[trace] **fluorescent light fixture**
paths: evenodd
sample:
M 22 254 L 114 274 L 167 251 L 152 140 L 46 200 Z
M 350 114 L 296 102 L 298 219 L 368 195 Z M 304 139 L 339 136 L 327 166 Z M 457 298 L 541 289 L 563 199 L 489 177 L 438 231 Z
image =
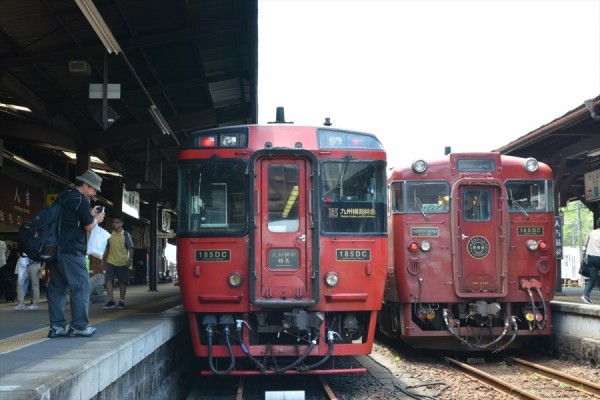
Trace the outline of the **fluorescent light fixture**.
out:
M 77 160 L 77 156 L 75 152 L 67 151 L 63 150 L 62 153 L 67 157 L 73 160 Z M 90 161 L 97 164 L 105 164 L 101 159 L 97 157 L 92 155 L 91 157 L 90 155 Z
M 122 52 L 122 50 L 94 4 L 92 0 L 74 0 L 103 44 L 108 52 L 117 54 Z
M 42 169 L 40 167 L 33 163 L 17 155 L 14 155 L 13 159 L 20 164 L 38 173 L 42 173 Z
M 92 171 L 102 175 L 107 175 L 119 177 L 123 177 L 122 176 L 120 173 L 112 171 L 109 171 L 101 169 L 92 168 Z
M 15 111 L 20 111 L 31 112 L 31 110 L 29 108 L 22 106 L 11 104 L 0 103 L 0 107 L 2 108 L 6 108 Z
M 589 157 L 594 157 L 600 155 L 600 148 L 589 152 L 587 155 Z
M 149 111 L 152 117 L 156 123 L 159 127 L 163 134 L 168 135 L 173 135 L 173 133 L 171 129 L 162 115 L 156 105 L 151 105 L 151 106 L 148 111 Z

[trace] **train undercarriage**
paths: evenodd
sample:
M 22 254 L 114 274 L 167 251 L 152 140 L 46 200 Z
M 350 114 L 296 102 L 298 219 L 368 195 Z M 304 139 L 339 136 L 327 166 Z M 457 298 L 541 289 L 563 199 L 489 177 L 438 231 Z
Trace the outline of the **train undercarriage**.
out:
M 232 375 L 309 373 L 314 374 L 337 373 L 364 373 L 364 368 L 347 368 L 343 366 L 335 366 L 333 358 L 337 356 L 347 356 L 359 354 L 366 354 L 370 352 L 376 326 L 376 311 L 350 312 L 332 312 L 308 311 L 301 309 L 275 310 L 246 313 L 202 313 L 190 314 L 190 322 L 194 321 L 192 332 L 196 354 L 207 360 L 208 368 L 203 374 Z
M 387 336 L 401 339 L 413 347 L 424 348 L 433 348 L 466 351 L 491 351 L 496 352 L 519 345 L 533 336 L 550 335 L 549 313 L 550 304 L 542 300 L 527 302 L 500 302 L 490 299 L 474 299 L 458 303 L 396 303 L 384 305 L 380 315 L 380 330 Z

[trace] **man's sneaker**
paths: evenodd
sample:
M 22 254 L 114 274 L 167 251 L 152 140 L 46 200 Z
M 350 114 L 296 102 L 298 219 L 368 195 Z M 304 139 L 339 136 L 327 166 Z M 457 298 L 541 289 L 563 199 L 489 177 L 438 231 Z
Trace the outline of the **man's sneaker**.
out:
M 114 301 L 110 301 L 104 305 L 103 308 L 106 309 L 110 309 L 115 308 L 115 303 Z
M 38 310 L 38 306 L 33 304 L 32 305 L 28 307 L 28 311 L 29 310 L 33 311 Z
M 48 338 L 52 338 L 61 337 L 67 336 L 67 331 L 64 327 L 56 326 L 52 326 L 49 331 L 48 335 Z
M 121 309 L 125 308 L 125 304 L 124 301 L 119 301 L 118 306 L 119 309 Z
M 70 327 L 68 331 L 68 336 L 71 337 L 76 337 L 80 336 L 85 337 L 90 337 L 94 335 L 96 330 L 96 328 L 89 326 L 82 330 L 73 329 L 75 328 L 71 327 Z
M 14 310 L 24 310 L 25 308 L 25 307 L 24 303 L 19 303 L 18 305 L 14 307 Z
M 585 296 L 581 296 L 582 301 L 587 304 L 593 304 L 589 298 L 590 297 Z

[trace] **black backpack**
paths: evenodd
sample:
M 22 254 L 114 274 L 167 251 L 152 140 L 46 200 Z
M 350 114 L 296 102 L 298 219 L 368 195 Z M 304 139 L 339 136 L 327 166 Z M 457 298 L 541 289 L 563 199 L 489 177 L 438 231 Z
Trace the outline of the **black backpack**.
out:
M 40 262 L 49 262 L 56 261 L 59 251 L 59 231 L 63 206 L 69 200 L 75 197 L 67 195 L 73 191 L 68 190 L 58 197 L 53 204 L 40 210 L 36 215 L 33 221 L 27 221 L 22 223 L 19 229 L 18 251 L 25 254 L 31 259 Z M 81 203 L 81 196 L 79 196 L 79 202 L 77 209 Z

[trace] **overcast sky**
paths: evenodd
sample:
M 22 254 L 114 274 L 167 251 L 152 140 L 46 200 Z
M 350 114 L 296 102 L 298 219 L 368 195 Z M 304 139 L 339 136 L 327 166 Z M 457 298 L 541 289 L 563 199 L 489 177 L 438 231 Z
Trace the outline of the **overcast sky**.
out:
M 453 151 L 489 151 L 503 146 L 583 104 L 584 100 L 600 95 L 600 0 L 561 1 L 459 1 L 259 0 L 259 76 L 258 89 L 259 123 L 273 122 L 277 105 L 286 107 L 286 119 L 302 125 L 321 125 L 326 117 L 330 117 L 334 127 L 370 132 L 378 136 L 388 151 L 390 165 L 408 164 L 418 156 L 431 158 L 443 155 L 444 147 L 451 146 Z

